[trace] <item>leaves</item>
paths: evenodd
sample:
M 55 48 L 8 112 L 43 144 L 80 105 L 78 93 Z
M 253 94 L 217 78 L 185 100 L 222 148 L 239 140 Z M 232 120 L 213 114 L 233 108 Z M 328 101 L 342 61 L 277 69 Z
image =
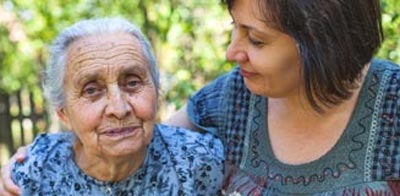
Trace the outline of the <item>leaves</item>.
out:
M 56 0 L 49 1 L 39 0 L 2 0 L 0 4 L 0 89 L 9 93 L 26 86 L 36 92 L 40 91 L 38 84 L 40 80 L 40 74 L 44 67 L 47 57 L 47 47 L 57 34 L 64 28 L 81 19 L 111 16 L 121 16 L 137 23 L 152 42 L 162 74 L 162 90 L 167 106 L 176 109 L 185 103 L 187 98 L 209 81 L 232 68 L 232 64 L 226 62 L 224 53 L 229 41 L 230 19 L 225 7 L 221 5 L 219 0 L 204 1 L 200 0 Z M 386 39 L 377 57 L 390 59 L 400 64 L 400 19 L 399 15 L 400 5 L 399 0 L 383 0 L 382 5 L 383 13 L 383 22 Z
M 377 56 L 383 58 L 389 59 L 395 62 L 400 63 L 400 6 L 400 1 L 396 0 L 386 0 L 382 2 L 382 21 L 384 30 L 385 40 Z

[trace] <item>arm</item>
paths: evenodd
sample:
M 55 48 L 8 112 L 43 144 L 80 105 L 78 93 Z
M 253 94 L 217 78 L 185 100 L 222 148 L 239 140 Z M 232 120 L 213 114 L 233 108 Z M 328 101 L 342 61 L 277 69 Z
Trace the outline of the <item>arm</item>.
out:
M 10 162 L 2 167 L 1 171 L 0 190 L 0 195 L 5 196 L 10 196 L 21 195 L 19 187 L 15 184 L 11 178 L 12 164 L 13 166 L 15 162 L 22 162 L 25 160 L 27 153 L 28 147 L 26 146 L 22 146 L 24 147 L 20 147 L 10 160 Z
M 214 80 L 202 88 L 191 97 L 183 107 L 169 118 L 166 122 L 166 124 L 174 126 L 182 127 L 199 132 L 208 132 L 220 137 L 222 137 L 221 132 L 224 128 L 227 108 L 223 107 L 226 105 L 226 96 L 232 96 L 227 93 L 232 92 L 231 87 L 238 79 L 235 76 L 241 77 L 237 68 L 235 73 L 231 72 L 223 75 Z
M 187 112 L 187 106 L 185 103 L 185 105 L 170 117 L 164 124 L 174 126 L 180 127 L 201 132 L 201 130 L 200 130 L 189 120 Z

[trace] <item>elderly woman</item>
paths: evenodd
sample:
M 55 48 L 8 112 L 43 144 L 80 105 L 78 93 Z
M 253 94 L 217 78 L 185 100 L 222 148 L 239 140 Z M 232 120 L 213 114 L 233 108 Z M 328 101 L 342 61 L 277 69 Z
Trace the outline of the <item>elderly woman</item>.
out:
M 174 127 L 155 125 L 159 82 L 159 76 L 155 60 L 148 42 L 137 27 L 122 19 L 99 19 L 79 22 L 63 31 L 56 39 L 51 48 L 50 61 L 47 69 L 44 83 L 45 95 L 56 110 L 58 116 L 69 132 L 51 135 L 45 134 L 38 137 L 30 148 L 27 160 L 22 163 L 16 163 L 12 172 L 12 178 L 21 188 L 23 195 L 215 195 L 220 188 L 222 177 L 223 150 L 221 143 L 208 133 L 204 135 Z

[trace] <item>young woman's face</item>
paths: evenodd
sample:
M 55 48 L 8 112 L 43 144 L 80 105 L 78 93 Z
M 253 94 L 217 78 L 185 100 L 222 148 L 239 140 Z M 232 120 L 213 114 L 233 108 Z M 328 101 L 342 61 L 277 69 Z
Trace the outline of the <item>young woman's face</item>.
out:
M 145 148 L 152 138 L 154 121 L 156 111 L 157 95 L 147 63 L 138 40 L 132 35 L 125 33 L 114 33 L 83 37 L 72 42 L 67 50 L 66 63 L 67 64 L 64 85 L 65 107 L 58 110 L 58 114 L 66 126 L 77 134 L 85 152 L 92 154 L 111 157 L 128 156 L 139 153 L 144 153 Z
M 276 98 L 282 98 L 294 95 L 298 95 L 301 83 L 301 62 L 295 41 L 288 35 L 273 28 L 268 25 L 265 19 L 260 12 L 258 1 L 236 0 L 231 13 L 234 25 L 231 41 L 226 53 L 227 60 L 237 62 L 240 66 L 241 75 L 243 76 L 245 84 L 251 92 L 259 95 Z

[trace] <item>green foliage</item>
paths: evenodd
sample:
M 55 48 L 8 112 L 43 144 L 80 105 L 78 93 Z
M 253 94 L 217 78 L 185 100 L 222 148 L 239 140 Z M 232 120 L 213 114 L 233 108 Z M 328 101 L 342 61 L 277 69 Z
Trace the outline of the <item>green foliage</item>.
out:
M 224 61 L 224 50 L 229 38 L 228 28 L 226 24 L 228 20 L 228 15 L 218 1 L 188 0 L 154 0 L 150 1 L 140 0 L 56 0 L 49 1 L 39 0 L 7 0 L 0 3 L 0 17 L 6 13 L 9 19 L 0 19 L 0 78 L 0 89 L 10 93 L 26 85 L 31 89 L 39 89 L 40 74 L 44 67 L 47 56 L 47 47 L 57 34 L 67 26 L 81 19 L 110 16 L 121 16 L 137 23 L 149 38 L 153 45 L 162 74 L 162 87 L 161 91 L 168 103 L 180 108 L 186 99 L 208 81 L 232 67 Z M 12 36 L 18 33 L 22 34 L 16 38 Z M 21 27 L 16 30 L 13 26 Z
M 47 56 L 47 46 L 56 35 L 67 26 L 81 19 L 108 16 L 121 16 L 135 22 L 139 25 L 152 42 L 162 73 L 162 87 L 161 91 L 164 96 L 166 103 L 175 108 L 181 107 L 188 97 L 210 80 L 232 68 L 232 64 L 226 62 L 224 52 L 229 40 L 229 25 L 230 19 L 225 7 L 220 5 L 220 0 L 205 1 L 201 0 L 51 0 L 0 0 L 0 91 L 12 92 L 26 85 L 35 92 L 40 92 L 38 85 L 40 78 L 40 74 L 45 64 Z M 400 5 L 399 0 L 382 0 L 383 13 L 383 22 L 386 39 L 377 56 L 400 63 L 400 19 L 399 15 Z
M 383 12 L 382 17 L 382 21 L 384 30 L 385 40 L 378 54 L 379 57 L 389 59 L 395 62 L 400 63 L 400 6 L 400 1 L 396 0 L 383 0 L 382 3 L 382 10 Z

